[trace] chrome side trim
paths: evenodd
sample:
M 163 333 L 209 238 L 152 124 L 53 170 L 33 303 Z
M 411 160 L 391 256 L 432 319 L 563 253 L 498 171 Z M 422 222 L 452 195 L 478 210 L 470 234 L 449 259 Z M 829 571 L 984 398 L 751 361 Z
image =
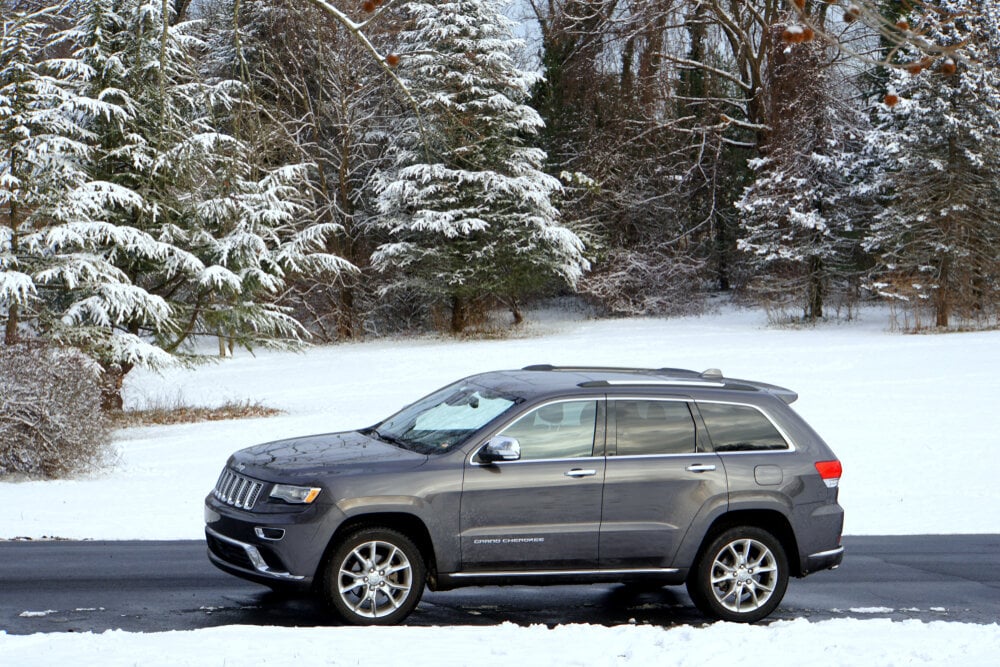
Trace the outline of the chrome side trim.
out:
M 205 530 L 214 538 L 244 550 L 257 572 L 261 574 L 279 579 L 297 581 L 306 578 L 300 575 L 293 575 L 287 572 L 276 571 L 271 569 L 261 555 L 259 551 L 255 546 L 241 542 L 232 538 L 222 535 L 210 528 L 206 527 Z
M 676 574 L 680 570 L 673 568 L 654 568 L 652 569 L 635 569 L 557 570 L 515 571 L 503 571 L 463 572 L 453 573 L 449 576 L 456 578 L 487 577 L 513 577 L 546 576 L 616 575 L 641 574 Z
M 844 552 L 844 547 L 842 546 L 831 550 L 810 554 L 807 558 L 811 559 L 815 558 L 818 559 L 822 559 L 838 555 Z
M 640 380 L 614 380 L 596 381 L 602 382 L 607 386 L 671 386 L 694 387 L 713 387 L 722 388 L 726 387 L 726 383 L 710 380 Z M 594 384 L 589 386 L 602 386 Z

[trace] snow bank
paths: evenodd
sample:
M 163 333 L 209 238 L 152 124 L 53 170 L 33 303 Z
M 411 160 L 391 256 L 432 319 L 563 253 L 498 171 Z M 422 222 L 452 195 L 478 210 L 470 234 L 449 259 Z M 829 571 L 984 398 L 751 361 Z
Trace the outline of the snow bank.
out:
M 135 665 L 154 666 L 259 664 L 318 665 L 406 665 L 410 667 L 442 667 L 454 665 L 503 666 L 643 665 L 668 664 L 678 667 L 726 667 L 745 662 L 775 667 L 880 665 L 953 665 L 993 667 L 1000 649 L 1000 627 L 938 622 L 841 619 L 814 623 L 803 619 L 753 626 L 720 623 L 701 628 L 689 626 L 676 627 L 567 625 L 549 629 L 543 626 L 521 627 L 508 623 L 496 627 L 294 628 L 230 626 L 193 631 L 146 634 L 112 631 L 101 634 L 41 634 L 11 637 L 0 632 L 0 654 L 7 665 L 100 664 L 104 667 Z

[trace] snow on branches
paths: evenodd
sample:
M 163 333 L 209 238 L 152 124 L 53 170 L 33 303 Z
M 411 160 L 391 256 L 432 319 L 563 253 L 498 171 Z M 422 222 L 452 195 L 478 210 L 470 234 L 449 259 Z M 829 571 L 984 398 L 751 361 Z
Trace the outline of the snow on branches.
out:
M 418 285 L 448 305 L 452 311 L 451 330 L 458 333 L 466 326 L 462 312 L 469 304 L 488 296 L 514 304 L 527 292 L 556 277 L 574 284 L 586 266 L 581 238 L 560 224 L 552 198 L 560 189 L 559 181 L 541 171 L 545 153 L 525 143 L 543 124 L 536 111 L 525 103 L 539 75 L 520 69 L 512 58 L 519 42 L 512 37 L 512 26 L 500 10 L 505 3 L 497 0 L 458 0 L 451 2 L 411 2 L 404 5 L 412 26 L 400 35 L 405 48 L 398 73 L 414 97 L 423 118 L 425 133 L 413 121 L 394 138 L 395 169 L 381 174 L 378 183 L 382 218 L 376 222 L 391 238 L 373 254 L 373 264 L 384 271 L 395 271 L 403 284 Z

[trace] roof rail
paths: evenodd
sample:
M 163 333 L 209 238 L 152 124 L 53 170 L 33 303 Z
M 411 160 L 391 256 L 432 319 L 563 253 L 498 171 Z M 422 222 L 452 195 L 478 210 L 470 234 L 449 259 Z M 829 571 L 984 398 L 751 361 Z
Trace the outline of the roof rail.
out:
M 686 369 L 666 367 L 658 368 L 619 367 L 601 366 L 558 366 L 550 364 L 535 364 L 521 368 L 525 371 L 552 371 L 575 372 L 613 372 L 675 376 L 696 378 L 701 377 L 711 377 L 692 370 Z M 710 371 L 718 372 L 718 377 L 721 378 L 721 372 L 716 369 L 709 369 L 706 373 Z
M 790 405 L 798 398 L 797 393 L 783 387 L 760 382 L 725 378 L 721 370 L 717 368 L 709 368 L 700 373 L 687 369 L 665 367 L 656 369 L 627 367 L 577 366 L 558 366 L 550 364 L 537 364 L 524 367 L 523 371 L 549 371 L 611 373 L 634 374 L 634 378 L 590 380 L 577 383 L 580 388 L 643 386 L 713 387 L 747 391 L 763 391 L 774 395 Z
M 651 372 L 650 369 L 643 369 L 632 367 L 612 367 L 590 366 L 558 366 L 550 364 L 536 364 L 524 367 L 522 370 L 527 371 L 557 371 L 572 372 L 589 371 L 612 372 Z
M 676 386 L 699 387 L 726 387 L 726 382 L 707 379 L 685 379 L 677 378 L 675 379 L 652 379 L 644 380 L 640 379 L 632 380 L 598 380 L 581 382 L 577 386 L 584 388 L 603 387 L 620 386 L 624 387 L 633 386 Z

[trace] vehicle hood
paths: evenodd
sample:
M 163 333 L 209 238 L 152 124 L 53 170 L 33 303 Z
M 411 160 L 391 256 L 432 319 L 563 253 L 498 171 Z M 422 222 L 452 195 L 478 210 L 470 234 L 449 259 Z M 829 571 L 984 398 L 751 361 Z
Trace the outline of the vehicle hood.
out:
M 357 474 L 370 470 L 386 471 L 392 469 L 407 469 L 422 465 L 427 459 L 426 455 L 409 451 L 356 432 L 344 432 L 293 438 L 265 443 L 238 451 L 230 458 L 228 466 L 243 474 L 266 481 L 277 482 L 293 481 L 299 478 L 312 478 L 336 474 Z

